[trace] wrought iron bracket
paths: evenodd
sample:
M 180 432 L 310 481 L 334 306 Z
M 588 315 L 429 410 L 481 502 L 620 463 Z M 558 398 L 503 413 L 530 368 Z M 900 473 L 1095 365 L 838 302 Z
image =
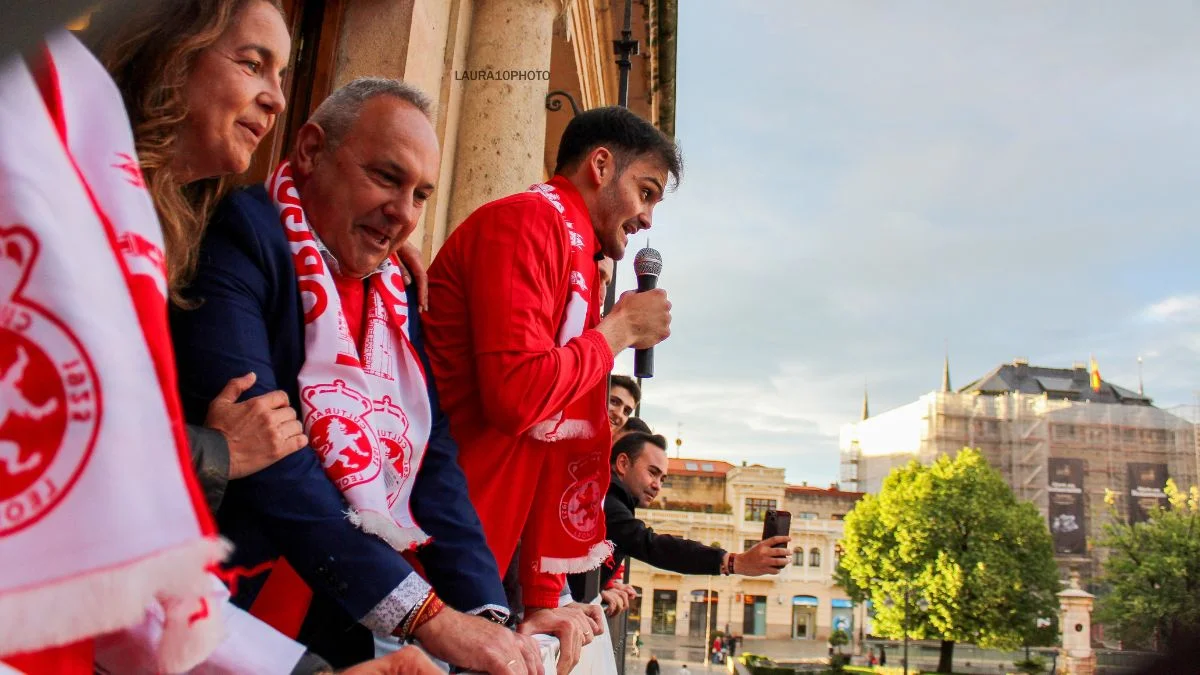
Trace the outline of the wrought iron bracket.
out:
M 552 112 L 556 112 L 562 110 L 562 102 L 559 98 L 565 98 L 570 105 L 573 116 L 577 116 L 580 112 L 580 108 L 571 94 L 563 90 L 552 90 L 546 95 L 545 104 L 546 109 Z

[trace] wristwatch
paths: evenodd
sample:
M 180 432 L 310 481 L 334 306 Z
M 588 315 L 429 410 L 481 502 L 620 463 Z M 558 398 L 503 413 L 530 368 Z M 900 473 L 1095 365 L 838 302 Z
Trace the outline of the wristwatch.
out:
M 517 626 L 517 621 L 515 616 L 506 612 L 493 608 L 489 608 L 480 612 L 477 616 L 502 626 L 515 630 Z

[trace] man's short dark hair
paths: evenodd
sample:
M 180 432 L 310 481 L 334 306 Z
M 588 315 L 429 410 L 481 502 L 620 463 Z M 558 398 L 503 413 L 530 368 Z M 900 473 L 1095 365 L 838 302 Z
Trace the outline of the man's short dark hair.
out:
M 646 444 L 650 443 L 665 451 L 667 447 L 667 441 L 662 435 L 637 432 L 633 432 L 622 437 L 613 447 L 610 461 L 614 466 L 619 455 L 624 454 L 628 456 L 631 464 L 637 461 L 643 451 Z
M 644 155 L 651 155 L 658 159 L 667 170 L 671 181 L 677 185 L 682 174 L 682 155 L 676 143 L 652 124 L 623 107 L 609 106 L 585 111 L 575 116 L 568 124 L 560 140 L 556 161 L 555 174 L 566 173 L 575 169 L 595 148 L 604 147 L 614 154 L 618 176 L 634 160 Z
M 636 433 L 653 434 L 652 430 L 646 422 L 640 418 L 630 416 L 620 431 L 627 433 Z
M 640 404 L 641 396 L 641 392 L 640 388 L 636 382 L 632 377 L 625 375 L 612 375 L 610 381 L 610 389 L 613 387 L 621 387 L 627 390 L 633 398 L 636 405 Z

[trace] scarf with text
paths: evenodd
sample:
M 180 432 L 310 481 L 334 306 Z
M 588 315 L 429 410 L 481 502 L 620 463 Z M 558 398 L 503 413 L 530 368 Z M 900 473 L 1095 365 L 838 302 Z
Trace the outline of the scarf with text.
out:
M 597 386 L 527 432 L 533 440 L 550 445 L 542 475 L 538 476 L 538 489 L 523 536 L 522 546 L 528 546 L 537 553 L 536 563 L 538 572 L 557 574 L 584 572 L 595 568 L 612 555 L 613 546 L 605 537 L 603 499 L 608 487 L 610 433 L 606 422 L 606 382 L 601 381 Z M 562 346 L 599 323 L 599 275 L 595 255 L 595 235 L 591 228 L 589 215 L 561 196 L 554 183 L 541 183 L 529 188 L 549 202 L 560 215 L 570 247 L 569 294 L 556 344 Z
M 184 671 L 203 660 L 224 636 L 207 572 L 224 558 L 228 547 L 219 539 L 191 469 L 167 324 L 162 234 L 141 174 L 120 93 L 99 62 L 70 33 L 53 33 L 40 54 L 26 62 L 13 58 L 0 65 L 0 655 L 42 650 L 139 623 L 150 606 L 161 610 L 164 624 L 156 656 L 161 670 Z
M 368 277 L 365 301 L 366 312 L 361 350 L 350 333 L 328 262 L 306 217 L 293 178 L 290 163 L 285 161 L 271 174 L 266 187 L 279 213 L 291 249 L 304 309 L 306 358 L 298 377 L 304 430 L 322 461 L 327 476 L 339 488 L 350 507 L 350 520 L 365 531 L 380 537 L 398 551 L 412 550 L 429 539 L 413 518 L 409 501 L 431 432 L 432 416 L 425 372 L 409 336 L 408 306 L 402 267 L 391 257 Z

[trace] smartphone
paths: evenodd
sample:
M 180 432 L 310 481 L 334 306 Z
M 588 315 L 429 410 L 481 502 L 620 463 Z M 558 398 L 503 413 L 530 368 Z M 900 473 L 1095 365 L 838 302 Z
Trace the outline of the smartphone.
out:
M 776 536 L 790 536 L 790 531 L 791 513 L 788 511 L 776 510 L 767 510 L 764 519 L 763 540 Z M 785 548 L 787 544 L 776 544 L 774 548 Z

